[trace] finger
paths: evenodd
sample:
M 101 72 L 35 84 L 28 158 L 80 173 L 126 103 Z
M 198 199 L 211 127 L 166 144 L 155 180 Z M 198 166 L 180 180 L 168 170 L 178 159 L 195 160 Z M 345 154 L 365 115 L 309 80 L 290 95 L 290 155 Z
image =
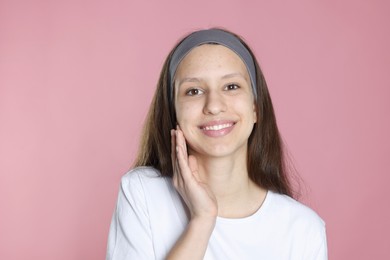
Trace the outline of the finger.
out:
M 178 169 L 176 161 L 176 132 L 173 128 L 171 131 L 171 160 L 173 173 L 173 177 L 174 181 L 176 181 L 178 176 L 177 175 L 177 171 Z
M 180 147 L 182 147 L 181 148 L 183 152 L 185 161 L 188 162 L 188 156 L 187 152 L 186 143 L 183 133 L 178 126 L 178 130 L 176 130 L 176 134 L 177 138 L 176 139 L 176 145 Z
M 175 161 L 176 171 L 179 176 L 183 175 L 181 174 L 182 170 L 179 160 L 179 156 L 182 156 L 178 154 L 181 154 L 181 150 L 180 146 L 176 146 L 175 149 L 176 155 L 176 159 Z
M 175 172 L 174 173 L 174 184 L 176 181 L 177 186 L 175 187 L 180 190 L 184 187 L 184 182 L 183 178 L 179 164 L 178 159 L 176 159 L 174 163 Z
M 180 172 L 180 168 L 177 159 L 177 155 L 176 134 L 177 136 L 176 130 L 172 129 L 171 130 L 171 158 L 172 164 L 173 176 L 172 177 L 174 186 L 177 188 L 183 187 L 183 184 L 184 182 Z
M 184 152 L 181 146 L 177 146 L 177 158 L 180 175 L 182 176 L 184 184 L 185 183 L 191 182 L 193 177 L 192 175 L 191 170 L 188 164 L 188 158 L 186 154 L 184 154 Z
M 187 146 L 186 140 L 183 132 L 181 129 L 181 128 L 178 124 L 177 127 L 181 134 L 182 145 L 184 149 L 184 153 L 187 155 L 188 155 Z
M 176 158 L 176 137 L 175 130 L 173 129 L 171 129 L 171 158 L 173 170 L 176 170 L 174 169 Z
M 196 180 L 199 182 L 201 181 L 200 178 L 199 174 L 197 161 L 195 156 L 191 155 L 188 157 L 188 161 L 189 167 L 191 171 L 191 172 Z

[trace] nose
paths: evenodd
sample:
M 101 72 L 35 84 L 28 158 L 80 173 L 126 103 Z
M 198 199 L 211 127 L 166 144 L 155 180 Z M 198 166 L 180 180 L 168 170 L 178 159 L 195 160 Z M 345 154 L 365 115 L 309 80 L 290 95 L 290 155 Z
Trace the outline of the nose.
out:
M 226 105 L 226 101 L 223 96 L 222 93 L 218 93 L 213 91 L 207 92 L 206 97 L 203 111 L 204 113 L 205 114 L 210 114 L 215 115 L 226 111 L 227 106 Z

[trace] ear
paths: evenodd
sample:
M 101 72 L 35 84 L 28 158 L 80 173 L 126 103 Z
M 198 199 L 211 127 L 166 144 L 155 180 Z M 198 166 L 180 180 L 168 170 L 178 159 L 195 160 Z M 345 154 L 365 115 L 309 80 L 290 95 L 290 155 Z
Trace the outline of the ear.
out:
M 256 104 L 254 101 L 253 108 L 253 123 L 256 123 L 258 118 L 257 117 Z

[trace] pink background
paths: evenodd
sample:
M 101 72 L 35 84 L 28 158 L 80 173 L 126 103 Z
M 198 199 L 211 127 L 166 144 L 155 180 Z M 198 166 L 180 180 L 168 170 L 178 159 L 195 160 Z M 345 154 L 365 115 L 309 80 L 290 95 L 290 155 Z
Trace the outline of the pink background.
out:
M 327 223 L 329 259 L 390 259 L 389 244 L 390 197 L 388 164 L 390 151 L 390 70 L 390 6 L 388 1 L 231 1 L 199 1 L 189 4 L 184 1 L 129 1 L 118 0 L 24 1 L 0 0 L 0 259 L 104 259 L 108 229 L 115 205 L 120 177 L 126 172 L 134 158 L 141 127 L 165 56 L 178 38 L 194 29 L 222 26 L 243 35 L 255 51 L 268 81 L 280 128 L 296 166 L 306 185 L 302 200 L 317 211 Z

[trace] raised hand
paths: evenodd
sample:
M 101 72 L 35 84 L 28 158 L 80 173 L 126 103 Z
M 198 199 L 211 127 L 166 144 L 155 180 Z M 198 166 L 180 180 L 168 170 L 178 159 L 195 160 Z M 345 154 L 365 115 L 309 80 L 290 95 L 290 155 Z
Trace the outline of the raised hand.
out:
M 218 213 L 217 201 L 214 195 L 205 182 L 202 182 L 199 175 L 198 166 L 196 158 L 192 155 L 188 156 L 186 142 L 182 131 L 178 125 L 177 130 L 171 130 L 171 139 L 172 151 L 171 155 L 173 168 L 173 184 L 183 199 L 189 209 L 191 215 L 191 219 L 208 219 L 214 221 Z

